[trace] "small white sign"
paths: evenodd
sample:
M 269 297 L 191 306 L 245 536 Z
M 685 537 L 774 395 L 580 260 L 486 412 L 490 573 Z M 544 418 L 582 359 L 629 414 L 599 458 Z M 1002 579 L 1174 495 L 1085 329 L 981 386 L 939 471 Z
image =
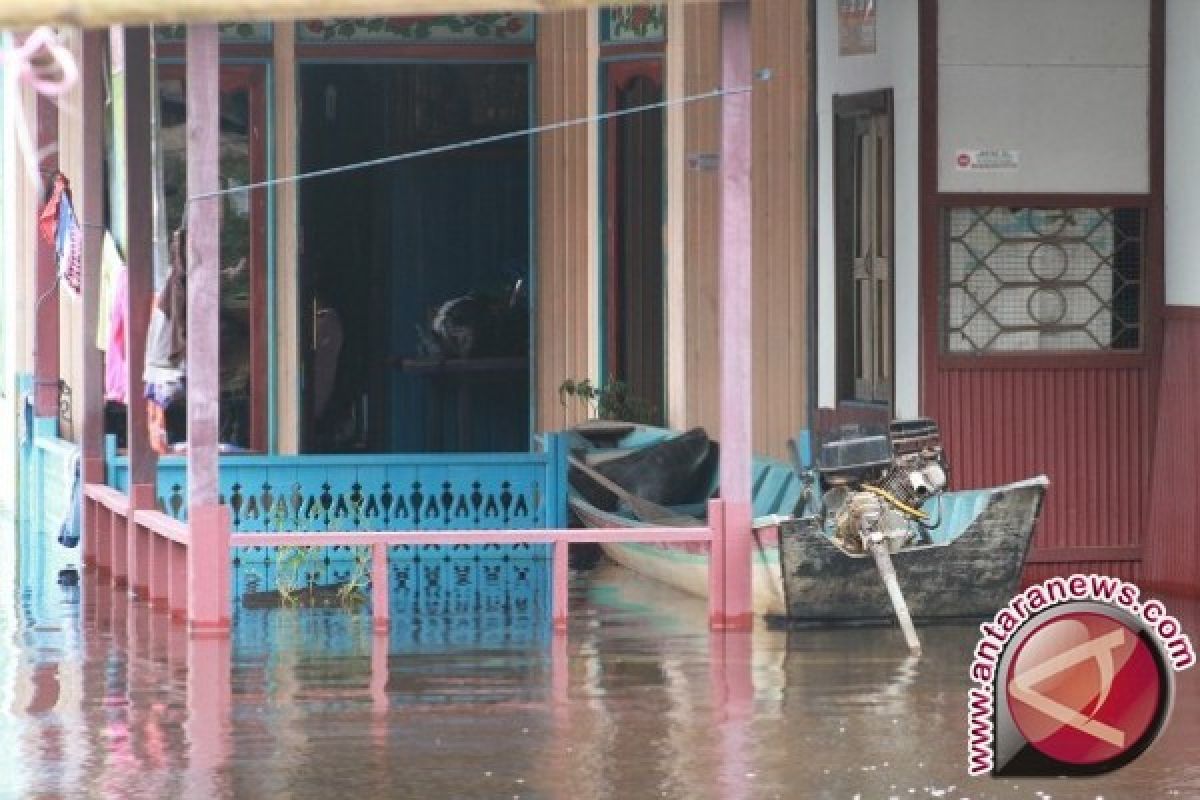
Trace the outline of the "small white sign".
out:
M 1002 148 L 982 148 L 980 149 L 961 149 L 956 152 L 955 161 L 955 168 L 960 171 L 1008 171 L 1020 169 L 1020 151 L 1016 149 Z

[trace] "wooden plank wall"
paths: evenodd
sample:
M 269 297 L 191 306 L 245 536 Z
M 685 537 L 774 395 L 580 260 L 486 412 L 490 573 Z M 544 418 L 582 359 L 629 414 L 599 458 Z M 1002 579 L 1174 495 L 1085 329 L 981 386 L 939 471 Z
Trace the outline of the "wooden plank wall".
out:
M 1141 558 L 1144 522 L 1148 508 L 1145 477 L 1149 474 L 1154 420 L 1150 399 L 1154 372 L 1148 368 L 1019 368 L 944 369 L 936 371 L 935 415 L 940 423 L 955 486 L 966 487 L 998 484 L 1045 473 L 1052 481 L 1032 545 L 1029 563 L 1057 565 L 1057 571 L 1079 571 L 1081 562 L 1097 562 L 1110 575 Z
M 754 452 L 786 457 L 786 440 L 806 424 L 807 392 L 807 268 L 809 241 L 809 210 L 807 189 L 809 106 L 809 35 L 808 4 L 778 0 L 752 0 L 753 62 L 755 69 L 770 68 L 771 80 L 756 82 L 754 90 L 754 388 Z M 686 366 L 685 417 L 671 422 L 677 427 L 702 425 L 715 433 L 718 421 L 716 299 L 718 195 L 716 173 L 689 169 L 685 181 L 687 258 L 685 340 L 669 352 L 683 356 Z M 720 84 L 718 8 L 714 3 L 678 6 L 685 26 L 685 85 L 689 94 L 709 90 Z M 706 101 L 688 106 L 685 155 L 718 152 L 719 102 Z
M 300 332 L 301 298 L 299 280 L 297 189 L 294 183 L 284 183 L 275 188 L 275 259 L 276 295 L 275 299 L 276 385 L 276 448 L 280 454 L 298 454 L 302 428 L 302 397 L 300 371 L 305 354 Z M 289 22 L 274 25 L 274 71 L 275 176 L 295 175 L 298 170 L 298 134 L 295 44 L 295 26 Z
M 589 376 L 589 320 L 592 302 L 591 225 L 595 224 L 590 200 L 589 159 L 596 157 L 589 145 L 588 126 L 574 126 L 535 137 L 537 187 L 536 208 L 535 395 L 537 399 L 536 430 L 556 430 L 586 417 L 584 406 L 574 403 L 565 408 L 558 402 L 557 389 L 563 380 Z M 587 10 L 541 15 L 538 20 L 536 67 L 538 124 L 583 117 L 589 113 L 589 53 L 595 52 L 589 39 L 595 28 L 589 24 Z
M 1200 516 L 1200 493 L 1196 492 L 1197 477 L 1200 473 L 1200 416 L 1196 415 L 1195 400 L 1200 384 L 1200 367 L 1195 354 L 1200 351 L 1200 310 L 1193 308 L 1168 308 L 1165 327 L 1161 381 L 1157 396 L 1155 442 L 1148 497 L 1145 551 L 1142 578 L 1150 585 L 1177 593 L 1200 594 L 1200 548 L 1196 534 L 1196 521 Z

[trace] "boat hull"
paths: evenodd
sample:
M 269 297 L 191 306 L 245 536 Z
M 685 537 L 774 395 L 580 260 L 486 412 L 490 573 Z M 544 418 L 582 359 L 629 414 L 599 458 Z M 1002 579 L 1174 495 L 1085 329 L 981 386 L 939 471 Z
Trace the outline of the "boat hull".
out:
M 979 492 L 978 510 L 958 534 L 945 543 L 905 549 L 891 556 L 899 583 L 912 616 L 919 620 L 988 617 L 1009 601 L 1017 589 L 1047 484 L 1043 478 Z M 780 553 L 787 614 L 792 621 L 821 623 L 890 622 L 894 616 L 890 600 L 870 555 L 848 554 L 835 544 L 813 517 L 784 522 L 780 535 Z
M 682 544 L 605 543 L 601 548 L 613 561 L 646 577 L 663 583 L 690 594 L 707 598 L 709 593 L 709 557 L 707 544 L 688 545 Z M 774 616 L 786 613 L 779 558 L 779 549 L 777 544 L 757 547 L 753 556 L 752 593 L 752 610 L 754 614 Z

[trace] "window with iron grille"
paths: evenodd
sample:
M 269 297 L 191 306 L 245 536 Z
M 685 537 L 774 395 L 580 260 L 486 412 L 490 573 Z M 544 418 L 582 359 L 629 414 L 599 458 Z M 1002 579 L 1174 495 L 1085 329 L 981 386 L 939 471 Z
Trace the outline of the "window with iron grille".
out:
M 1131 351 L 1140 348 L 1144 216 L 1141 209 L 964 207 L 945 211 L 940 295 L 942 342 L 946 352 L 971 354 L 1022 351 Z

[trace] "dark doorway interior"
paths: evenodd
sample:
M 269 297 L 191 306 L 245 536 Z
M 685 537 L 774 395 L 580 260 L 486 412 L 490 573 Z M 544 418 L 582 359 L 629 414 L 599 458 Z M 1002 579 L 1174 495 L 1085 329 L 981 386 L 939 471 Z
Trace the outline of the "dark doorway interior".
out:
M 605 369 L 608 376 L 625 383 L 631 395 L 652 406 L 651 421 L 662 422 L 665 402 L 665 370 L 663 116 L 660 109 L 619 117 L 606 124 L 606 194 Z M 663 101 L 662 65 L 659 59 L 618 61 L 606 65 L 608 111 L 626 110 Z
M 529 442 L 530 153 L 528 137 L 519 138 L 311 180 L 300 188 L 301 273 L 305 278 L 306 450 L 320 452 L 429 452 L 527 450 Z M 310 171 L 523 129 L 529 121 L 529 66 L 514 64 L 314 64 L 301 67 L 301 169 Z

